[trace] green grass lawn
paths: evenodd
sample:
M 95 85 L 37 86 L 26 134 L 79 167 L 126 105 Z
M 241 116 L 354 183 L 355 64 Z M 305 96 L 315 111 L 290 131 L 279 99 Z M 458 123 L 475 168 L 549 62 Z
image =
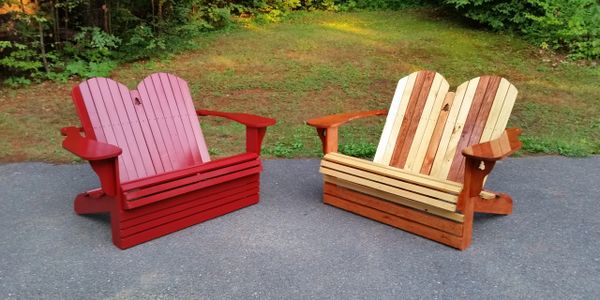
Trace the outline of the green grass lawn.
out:
M 238 29 L 212 33 L 198 40 L 196 50 L 163 59 L 140 62 L 122 66 L 113 73 L 113 77 L 131 87 L 148 74 L 158 71 L 171 72 L 189 81 L 197 108 L 255 113 L 276 118 L 279 123 L 268 130 L 263 151 L 267 157 L 317 157 L 320 152 L 320 143 L 313 129 L 302 123 L 308 118 L 341 112 L 388 108 L 398 79 L 418 69 L 430 69 L 442 73 L 454 88 L 459 84 L 477 75 L 496 74 L 508 78 L 520 91 L 509 125 L 523 128 L 524 153 L 547 153 L 577 156 L 600 153 L 600 68 L 578 66 L 571 63 L 557 63 L 557 57 L 539 53 L 538 49 L 517 38 L 473 29 L 435 17 L 424 11 L 406 10 L 395 12 L 330 13 L 326 12 L 296 13 L 281 23 L 262 25 L 247 23 Z M 0 161 L 36 160 L 64 162 L 75 160 L 73 156 L 60 148 L 59 127 L 79 124 L 70 98 L 70 87 L 76 83 L 45 83 L 15 90 L 0 89 Z M 202 125 L 213 155 L 220 156 L 242 151 L 244 143 L 243 126 L 215 118 L 207 118 Z M 383 117 L 351 123 L 341 130 L 342 150 L 352 154 L 367 156 L 373 152 L 383 125 Z

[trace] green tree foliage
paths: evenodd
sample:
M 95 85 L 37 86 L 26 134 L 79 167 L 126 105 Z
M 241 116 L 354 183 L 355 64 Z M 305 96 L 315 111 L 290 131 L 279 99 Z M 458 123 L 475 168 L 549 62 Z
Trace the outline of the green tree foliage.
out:
M 466 17 L 497 30 L 506 30 L 520 33 L 530 40 L 542 47 L 546 47 L 555 50 L 565 50 L 569 53 L 571 58 L 578 59 L 590 58 L 588 59 L 600 58 L 600 2 L 596 0 L 443 0 L 453 6 Z

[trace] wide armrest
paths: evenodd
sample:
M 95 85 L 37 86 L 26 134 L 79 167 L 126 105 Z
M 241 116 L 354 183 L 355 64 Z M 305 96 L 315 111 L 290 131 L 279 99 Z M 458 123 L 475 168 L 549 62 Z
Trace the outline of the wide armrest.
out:
M 242 113 L 237 113 L 223 112 L 204 110 L 197 110 L 196 112 L 198 116 L 217 116 L 226 118 L 240 123 L 249 127 L 262 128 L 274 125 L 276 124 L 276 119 L 268 118 L 250 114 Z
M 337 114 L 316 118 L 311 119 L 306 121 L 306 124 L 318 128 L 324 128 L 337 127 L 349 121 L 366 117 L 373 116 L 383 115 L 387 115 L 388 110 L 371 110 L 373 111 L 357 112 L 345 113 Z
M 61 133 L 66 136 L 62 144 L 65 149 L 78 156 L 86 160 L 94 161 L 117 157 L 122 153 L 122 149 L 116 146 L 100 142 L 80 136 L 80 129 L 76 127 L 67 127 L 61 129 Z
M 464 156 L 485 161 L 496 161 L 506 157 L 512 154 L 521 148 L 522 144 L 519 139 L 522 130 L 518 128 L 510 128 L 505 130 L 501 136 L 497 139 L 467 147 L 462 152 Z

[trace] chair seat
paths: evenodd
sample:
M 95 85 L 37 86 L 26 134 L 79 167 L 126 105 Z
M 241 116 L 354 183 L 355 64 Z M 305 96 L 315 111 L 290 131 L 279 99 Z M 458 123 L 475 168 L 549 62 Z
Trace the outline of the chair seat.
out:
M 463 222 L 464 216 L 455 209 L 463 184 L 422 174 L 408 171 L 337 153 L 332 151 L 324 157 L 321 163 L 320 171 L 324 176 L 324 181 L 399 204 L 423 211 L 458 222 Z M 483 192 L 481 197 L 486 199 L 495 197 L 495 193 Z
M 181 170 L 165 173 L 150 177 L 127 182 L 122 184 L 123 194 L 125 200 L 125 209 L 131 209 L 184 194 L 192 191 L 233 180 L 254 174 L 260 173 L 262 168 L 257 154 L 253 153 L 246 153 L 234 156 L 201 164 Z

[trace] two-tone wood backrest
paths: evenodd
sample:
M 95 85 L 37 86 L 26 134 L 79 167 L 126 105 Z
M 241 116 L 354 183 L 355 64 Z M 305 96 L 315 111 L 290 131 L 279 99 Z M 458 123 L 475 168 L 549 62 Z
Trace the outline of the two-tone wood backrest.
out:
M 505 79 L 497 76 L 483 76 L 475 78 L 460 85 L 455 93 L 449 91 L 449 85 L 442 75 L 428 70 L 413 73 L 399 81 L 373 162 L 384 164 L 418 173 L 426 174 L 439 178 L 462 182 L 464 170 L 464 159 L 461 152 L 465 147 L 499 137 L 505 128 L 517 95 L 517 89 Z
M 99 141 L 115 145 L 122 148 L 123 152 L 119 159 L 120 178 L 122 182 L 155 175 L 199 164 L 210 160 L 206 145 L 194 107 L 188 85 L 184 80 L 173 75 L 165 73 L 157 73 L 149 76 L 139 83 L 136 90 L 129 90 L 126 86 L 108 78 L 93 78 L 85 81 L 73 88 L 72 96 L 86 136 Z

